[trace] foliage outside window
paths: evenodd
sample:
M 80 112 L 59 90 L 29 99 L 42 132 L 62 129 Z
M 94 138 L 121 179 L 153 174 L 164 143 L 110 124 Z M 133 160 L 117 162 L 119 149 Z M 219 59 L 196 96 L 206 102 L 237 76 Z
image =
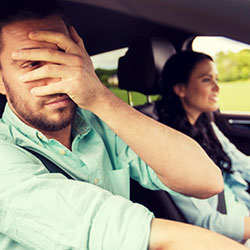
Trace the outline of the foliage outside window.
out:
M 230 53 L 219 52 L 216 56 L 216 63 L 219 73 L 219 80 L 222 82 L 227 82 L 239 80 L 249 80 L 250 76 L 250 50 L 246 49 L 237 53 L 229 52 Z

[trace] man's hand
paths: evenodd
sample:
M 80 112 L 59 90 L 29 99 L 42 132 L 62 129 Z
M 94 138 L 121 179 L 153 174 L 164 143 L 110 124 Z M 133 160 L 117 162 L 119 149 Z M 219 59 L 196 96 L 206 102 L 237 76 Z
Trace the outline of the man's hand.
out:
M 22 79 L 27 83 L 38 80 L 49 78 L 57 79 L 56 81 L 52 81 L 50 84 L 33 88 L 30 93 L 39 96 L 43 96 L 61 93 L 67 94 L 75 103 L 82 108 L 89 109 L 97 102 L 98 97 L 99 97 L 108 90 L 104 91 L 105 87 L 101 84 L 95 73 L 91 60 L 86 51 L 82 40 L 78 35 L 76 31 L 73 27 L 69 28 L 70 37 L 65 34 L 48 31 L 36 31 L 29 33 L 29 38 L 32 40 L 51 43 L 56 45 L 58 49 L 43 48 L 39 49 L 27 49 L 18 51 L 18 56 L 13 56 L 14 59 L 19 60 L 25 60 L 46 62 L 42 66 L 25 74 Z

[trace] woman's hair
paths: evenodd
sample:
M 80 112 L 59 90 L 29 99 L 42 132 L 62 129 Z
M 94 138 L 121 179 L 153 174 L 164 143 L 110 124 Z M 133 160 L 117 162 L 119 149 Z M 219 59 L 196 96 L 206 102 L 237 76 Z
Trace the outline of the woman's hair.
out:
M 202 53 L 190 51 L 182 51 L 172 56 L 166 63 L 162 71 L 161 80 L 162 95 L 161 99 L 156 102 L 156 112 L 159 118 L 159 121 L 169 126 L 182 132 L 196 140 L 203 148 L 209 156 L 220 169 L 227 172 L 231 172 L 231 160 L 224 151 L 212 128 L 210 116 L 208 113 L 202 113 L 193 126 L 189 121 L 186 112 L 178 95 L 174 91 L 174 86 L 178 84 L 188 84 L 191 74 L 198 63 L 204 60 L 208 60 L 213 61 L 213 59 L 208 55 Z

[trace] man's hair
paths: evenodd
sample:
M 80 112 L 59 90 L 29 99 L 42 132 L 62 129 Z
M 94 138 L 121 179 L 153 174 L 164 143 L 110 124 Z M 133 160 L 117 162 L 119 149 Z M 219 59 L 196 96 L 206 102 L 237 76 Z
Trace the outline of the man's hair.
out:
M 12 0 L 1 0 L 0 11 L 0 27 L 12 22 L 25 20 L 30 19 L 40 19 L 55 14 L 60 16 L 63 17 L 63 13 L 61 5 L 59 4 L 57 0 L 18 0 L 20 1 Z
M 42 19 L 52 15 L 56 15 L 62 18 L 68 26 L 68 21 L 64 14 L 63 9 L 57 0 L 5 0 L 1 0 L 0 9 L 0 52 L 2 48 L 1 33 L 3 27 L 14 22 L 18 21 L 22 21 L 32 19 Z

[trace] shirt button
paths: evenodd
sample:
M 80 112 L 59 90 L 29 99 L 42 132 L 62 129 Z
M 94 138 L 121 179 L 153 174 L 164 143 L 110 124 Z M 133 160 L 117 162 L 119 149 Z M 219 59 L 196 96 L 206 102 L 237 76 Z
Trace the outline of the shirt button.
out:
M 41 139 L 43 139 L 42 133 L 41 135 L 39 132 L 38 137 Z
M 99 179 L 97 178 L 94 179 L 94 184 L 97 185 L 99 181 Z
M 58 152 L 62 155 L 65 155 L 66 154 L 65 150 L 61 150 Z

